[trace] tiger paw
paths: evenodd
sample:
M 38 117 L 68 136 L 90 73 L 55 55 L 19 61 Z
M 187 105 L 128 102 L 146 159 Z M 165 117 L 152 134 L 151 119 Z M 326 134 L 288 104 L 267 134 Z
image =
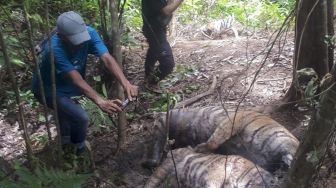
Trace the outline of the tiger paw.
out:
M 194 149 L 195 152 L 200 153 L 208 153 L 212 152 L 210 151 L 207 143 L 200 143 L 202 144 L 198 144 Z
M 150 159 L 152 160 L 147 160 L 141 163 L 141 166 L 146 169 L 153 169 L 157 167 L 157 165 L 158 167 L 160 162 L 157 160 Z

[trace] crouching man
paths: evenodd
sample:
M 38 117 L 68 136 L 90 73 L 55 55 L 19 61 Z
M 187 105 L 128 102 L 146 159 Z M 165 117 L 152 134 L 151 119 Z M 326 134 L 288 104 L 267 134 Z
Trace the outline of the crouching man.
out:
M 51 37 L 51 47 L 54 57 L 53 61 L 55 66 L 56 92 L 56 101 L 59 118 L 62 144 L 71 144 L 75 145 L 78 154 L 86 150 L 85 143 L 86 133 L 89 122 L 87 113 L 82 109 L 80 105 L 73 100 L 73 97 L 84 95 L 90 99 L 103 111 L 107 113 L 112 113 L 122 111 L 121 106 L 121 101 L 117 99 L 113 100 L 107 100 L 100 97 L 93 88 L 89 86 L 85 79 L 86 66 L 88 54 L 93 54 L 99 57 L 111 74 L 113 74 L 122 85 L 130 100 L 138 94 L 137 87 L 131 84 L 125 77 L 121 69 L 115 60 L 110 54 L 95 29 L 86 25 L 80 15 L 72 11 L 60 15 L 57 20 L 56 32 Z M 42 49 L 42 61 L 39 68 L 41 73 L 45 95 L 46 102 L 49 107 L 53 108 L 52 102 L 51 63 L 49 57 L 50 48 L 47 41 L 39 48 Z M 33 75 L 33 92 L 36 98 L 41 102 L 42 100 L 38 79 L 36 73 Z

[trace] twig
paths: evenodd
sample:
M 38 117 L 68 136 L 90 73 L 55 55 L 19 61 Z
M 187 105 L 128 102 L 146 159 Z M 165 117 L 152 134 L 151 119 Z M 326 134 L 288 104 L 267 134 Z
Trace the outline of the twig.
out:
M 194 103 L 202 98 L 211 94 L 214 93 L 217 83 L 217 79 L 216 76 L 213 76 L 213 81 L 211 87 L 205 92 L 195 96 L 191 98 L 176 104 L 175 108 L 182 108 L 186 106 L 190 105 Z
M 269 79 L 257 80 L 257 83 L 264 82 L 272 81 L 276 81 L 288 79 L 292 78 L 290 77 L 285 77 L 283 78 L 277 78 Z
M 175 173 L 175 177 L 177 182 L 178 188 L 180 188 L 179 180 L 178 178 L 176 165 L 173 153 L 171 147 L 169 140 L 169 128 L 170 112 L 170 100 L 169 93 L 167 93 L 167 104 L 166 121 L 166 138 L 167 142 L 166 143 L 168 146 L 171 154 L 174 167 Z
M 201 31 L 202 34 L 208 38 L 212 40 L 213 40 L 215 39 L 211 37 L 205 33 L 203 32 L 205 31 Z

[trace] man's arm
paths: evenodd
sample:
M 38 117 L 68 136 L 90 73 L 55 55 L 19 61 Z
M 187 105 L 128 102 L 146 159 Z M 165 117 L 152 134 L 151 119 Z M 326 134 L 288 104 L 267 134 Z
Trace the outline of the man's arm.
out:
M 65 77 L 71 80 L 71 82 L 83 92 L 85 96 L 86 96 L 94 102 L 99 108 L 105 112 L 110 113 L 112 113 L 118 111 L 122 111 L 121 107 L 120 109 L 121 103 L 121 101 L 119 100 L 105 100 L 98 95 L 95 90 L 92 89 L 82 77 L 76 70 L 73 70 L 65 74 Z
M 168 0 L 168 5 L 166 6 L 162 9 L 162 13 L 168 16 L 172 14 L 178 7 L 183 1 L 184 0 Z
M 104 64 L 107 68 L 111 74 L 113 74 L 121 84 L 125 90 L 127 94 L 128 99 L 131 101 L 132 101 L 132 97 L 137 96 L 138 94 L 137 87 L 131 84 L 130 83 L 126 78 L 123 73 L 121 69 L 114 58 L 108 53 L 105 53 L 100 57 Z

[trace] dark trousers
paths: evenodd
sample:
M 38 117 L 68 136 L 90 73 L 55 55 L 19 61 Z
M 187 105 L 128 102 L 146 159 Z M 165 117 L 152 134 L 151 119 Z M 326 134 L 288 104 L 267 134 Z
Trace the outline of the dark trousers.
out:
M 144 36 L 146 37 L 149 47 L 147 51 L 145 63 L 145 73 L 146 77 L 154 75 L 155 76 L 160 80 L 164 79 L 166 76 L 172 72 L 175 65 L 173 54 L 169 42 L 167 41 L 166 32 L 164 29 L 158 30 L 153 30 L 149 28 L 145 27 L 143 29 Z M 157 71 L 156 69 L 155 71 L 155 64 L 158 60 L 159 64 Z
M 63 144 L 67 144 L 71 143 L 79 146 L 83 145 L 86 138 L 86 133 L 89 122 L 88 116 L 85 110 L 77 103 L 73 100 L 67 97 L 57 97 L 56 101 L 57 105 L 59 123 L 60 123 L 61 138 Z M 46 97 L 48 107 L 52 108 L 52 101 L 50 97 Z M 36 94 L 34 95 L 41 104 L 42 102 L 40 95 Z

